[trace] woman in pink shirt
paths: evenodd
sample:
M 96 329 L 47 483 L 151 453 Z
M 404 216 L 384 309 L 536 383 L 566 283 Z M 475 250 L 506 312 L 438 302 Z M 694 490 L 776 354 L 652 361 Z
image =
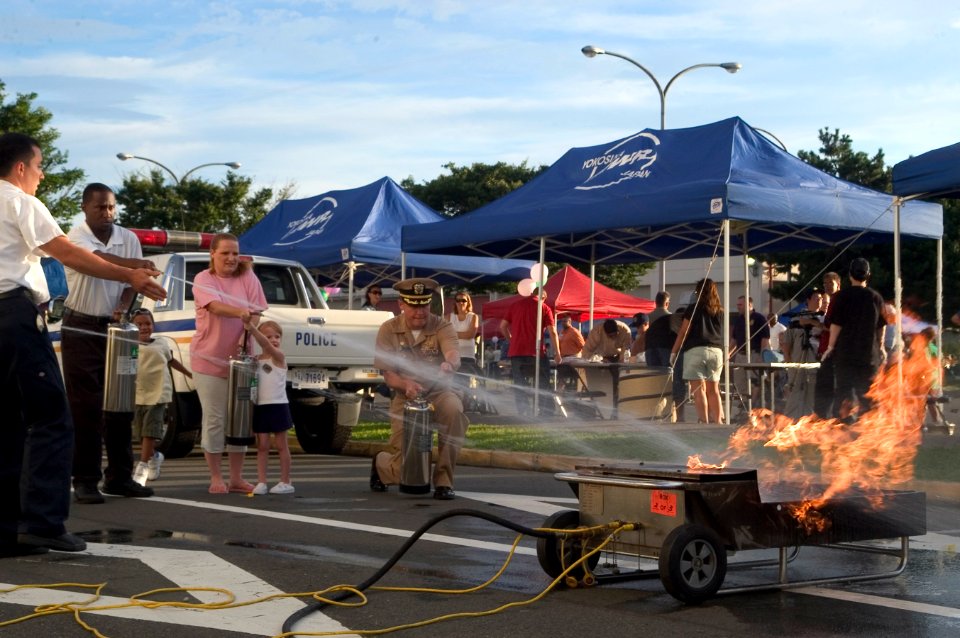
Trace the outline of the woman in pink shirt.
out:
M 196 331 L 191 344 L 191 366 L 202 410 L 201 443 L 211 476 L 209 491 L 213 495 L 234 492 L 250 493 L 254 486 L 242 478 L 243 462 L 247 446 L 226 445 L 224 428 L 228 402 L 227 389 L 230 357 L 237 354 L 242 339 L 247 338 L 243 323 L 253 318 L 255 324 L 259 319 L 260 313 L 268 307 L 259 279 L 253 274 L 250 262 L 240 260 L 238 240 L 233 234 L 219 233 L 212 239 L 210 268 L 197 274 L 193 283 L 196 312 Z M 221 459 L 225 446 L 229 457 L 229 483 L 224 482 L 221 471 Z

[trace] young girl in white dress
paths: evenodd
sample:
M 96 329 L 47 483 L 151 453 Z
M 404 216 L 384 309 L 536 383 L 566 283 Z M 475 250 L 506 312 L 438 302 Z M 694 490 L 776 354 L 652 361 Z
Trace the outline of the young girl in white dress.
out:
M 257 398 L 253 416 L 253 428 L 257 441 L 257 458 L 258 482 L 253 491 L 254 495 L 277 494 L 291 494 L 295 491 L 290 479 L 291 457 L 286 433 L 293 425 L 286 392 L 286 378 L 287 370 L 284 354 L 279 350 L 283 329 L 274 321 L 262 321 L 258 327 L 247 321 L 246 326 L 263 351 L 257 361 Z M 267 490 L 267 469 L 271 443 L 271 435 L 280 460 L 280 482 Z

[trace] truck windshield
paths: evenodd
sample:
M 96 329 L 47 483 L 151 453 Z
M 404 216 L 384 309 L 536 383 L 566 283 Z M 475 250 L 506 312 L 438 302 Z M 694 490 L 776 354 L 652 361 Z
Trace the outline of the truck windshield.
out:
M 289 265 L 254 263 L 254 271 L 262 285 L 268 305 L 273 306 L 289 306 L 319 308 L 324 307 L 314 288 L 310 286 L 299 277 L 299 269 L 291 269 Z M 189 262 L 187 266 L 187 280 L 192 282 L 194 277 L 209 266 L 206 262 Z M 186 286 L 186 298 L 192 301 L 194 297 L 192 286 Z

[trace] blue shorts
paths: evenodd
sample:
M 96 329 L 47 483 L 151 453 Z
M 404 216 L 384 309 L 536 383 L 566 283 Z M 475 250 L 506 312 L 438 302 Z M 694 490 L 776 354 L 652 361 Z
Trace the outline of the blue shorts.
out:
M 254 433 L 271 433 L 284 432 L 290 429 L 294 425 L 288 403 L 278 403 L 276 404 L 254 405 L 252 429 Z
M 708 346 L 698 346 L 685 351 L 683 359 L 683 379 L 688 381 L 705 380 L 715 382 L 719 382 L 724 363 L 723 348 Z

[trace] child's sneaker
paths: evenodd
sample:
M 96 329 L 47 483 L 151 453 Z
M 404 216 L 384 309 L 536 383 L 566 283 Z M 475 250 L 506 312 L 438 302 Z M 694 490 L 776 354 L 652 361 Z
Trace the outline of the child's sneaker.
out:
M 150 471 L 147 462 L 139 461 L 132 476 L 134 482 L 135 482 L 142 486 L 145 486 L 148 479 Z
M 272 494 L 290 494 L 294 493 L 295 489 L 290 483 L 279 482 L 268 491 Z
M 156 451 L 151 459 L 146 463 L 149 469 L 148 480 L 156 480 L 160 475 L 160 468 L 164 460 L 164 456 L 160 451 Z
M 266 484 L 262 482 L 259 482 L 252 491 L 252 494 L 257 495 L 265 495 L 269 492 Z

